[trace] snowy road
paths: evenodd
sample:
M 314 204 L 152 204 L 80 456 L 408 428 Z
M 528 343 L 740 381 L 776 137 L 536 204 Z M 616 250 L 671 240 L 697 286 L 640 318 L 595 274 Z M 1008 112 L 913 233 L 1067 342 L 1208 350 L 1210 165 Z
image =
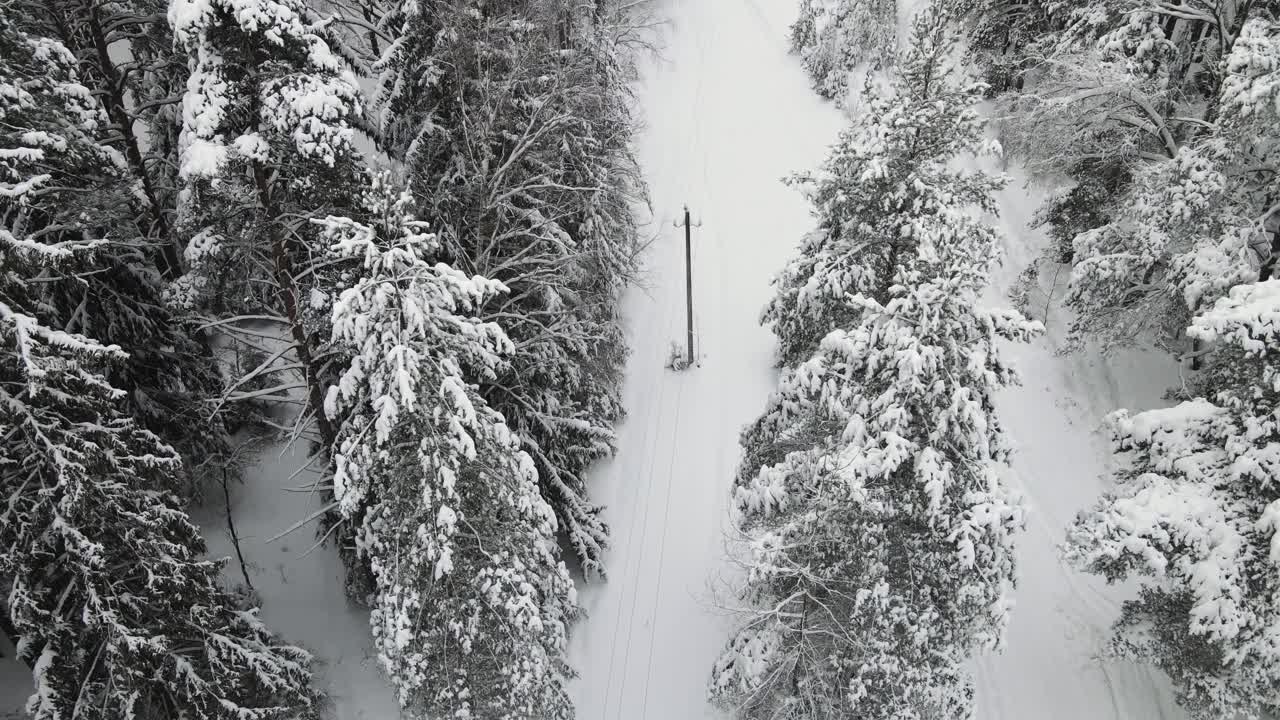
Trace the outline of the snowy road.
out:
M 660 233 L 648 257 L 648 288 L 632 292 L 626 306 L 633 352 L 624 393 L 629 416 L 620 429 L 619 454 L 592 478 L 593 497 L 605 504 L 615 538 L 608 562 L 610 581 L 585 588 L 581 602 L 590 616 L 576 628 L 569 658 L 582 675 L 573 688 L 579 717 L 585 720 L 696 720 L 717 716 L 705 701 L 706 679 L 728 632 L 727 619 L 716 611 L 710 587 L 725 573 L 723 539 L 729 485 L 738 459 L 737 430 L 761 411 L 774 383 L 772 336 L 756 319 L 770 292 L 767 279 L 781 267 L 811 223 L 804 200 L 779 180 L 794 170 L 816 167 L 842 124 L 837 110 L 818 101 L 795 59 L 787 55 L 786 38 L 795 3 L 766 0 L 687 0 L 654 4 L 661 20 L 668 20 L 659 57 L 646 60 L 639 102 L 647 127 L 636 149 L 653 193 L 653 232 Z M 700 227 L 693 230 L 695 323 L 703 366 L 679 374 L 663 369 L 670 342 L 685 339 L 683 234 L 671 225 L 687 202 Z

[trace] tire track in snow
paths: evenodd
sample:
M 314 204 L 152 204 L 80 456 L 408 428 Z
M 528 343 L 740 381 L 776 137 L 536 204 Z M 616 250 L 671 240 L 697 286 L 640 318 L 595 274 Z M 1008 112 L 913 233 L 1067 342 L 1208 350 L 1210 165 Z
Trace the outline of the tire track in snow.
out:
M 648 461 L 648 470 L 630 478 L 630 484 L 633 488 L 632 501 L 627 510 L 632 515 L 626 540 L 628 548 L 634 538 L 637 521 L 641 524 L 640 553 L 634 553 L 635 559 L 633 569 L 625 570 L 623 583 L 627 583 L 626 578 L 637 578 L 643 563 L 643 545 L 648 522 L 649 494 L 644 492 L 648 484 L 639 482 L 642 478 L 646 480 L 652 476 L 652 469 L 656 461 L 656 449 L 660 429 L 654 421 L 652 408 L 657 407 L 659 418 L 665 414 L 668 383 L 662 382 L 666 368 L 659 364 L 648 386 L 659 385 L 657 404 L 646 404 L 644 431 L 639 447 L 648 448 L 644 456 Z M 622 687 L 619 691 L 619 714 L 621 710 L 622 698 L 625 694 L 626 667 L 633 628 L 631 621 L 634 617 L 637 594 L 636 585 L 632 580 L 631 589 L 632 610 L 628 614 L 627 638 L 625 648 L 618 642 L 623 615 L 622 609 L 628 593 L 617 593 L 616 613 L 608 676 L 601 718 L 608 718 L 608 709 L 614 686 L 614 672 L 619 649 L 623 649 L 623 662 Z M 675 314 L 676 305 L 669 301 L 664 303 L 667 309 L 663 314 L 664 322 L 658 327 L 669 327 Z M 634 510 L 641 505 L 645 510 L 638 512 Z M 639 500 L 643 492 L 645 497 L 642 505 Z
M 659 555 L 654 593 L 652 605 L 655 611 L 646 662 L 646 671 L 643 691 L 642 718 L 647 713 L 652 666 L 654 640 L 659 636 L 657 610 L 664 578 L 663 568 L 671 508 L 672 487 L 677 453 L 672 452 L 668 467 L 666 496 L 663 514 L 663 528 L 659 545 Z M 673 450 L 677 439 L 680 435 L 681 414 L 677 411 L 673 428 L 671 445 Z M 677 409 L 683 396 L 685 383 L 680 381 L 677 396 Z
M 626 303 L 633 356 L 628 360 L 627 399 L 634 418 L 622 429 L 618 456 L 600 464 L 592 478 L 598 496 L 614 499 L 609 518 L 618 531 L 610 558 L 611 582 L 583 588 L 584 603 L 594 616 L 579 627 L 569 657 L 582 676 L 570 687 L 584 720 L 708 720 L 722 716 L 705 701 L 705 679 L 728 634 L 727 624 L 696 591 L 725 566 L 716 531 L 723 530 L 738 427 L 759 410 L 773 386 L 771 337 L 755 320 L 768 292 L 767 277 L 780 268 L 810 221 L 803 201 L 778 181 L 784 173 L 812 167 L 838 129 L 838 114 L 811 94 L 804 75 L 778 42 L 761 42 L 766 33 L 743 0 L 668 0 L 664 5 L 678 21 L 667 28 L 667 59 L 647 67 L 638 98 L 648 123 L 636 147 L 659 217 L 686 204 L 705 225 L 694 233 L 694 293 L 698 347 L 705 365 L 679 375 L 665 373 L 652 360 L 674 336 L 683 339 L 683 237 L 665 221 L 649 259 L 660 280 L 651 303 L 632 291 Z M 648 324 L 643 313 L 662 317 Z

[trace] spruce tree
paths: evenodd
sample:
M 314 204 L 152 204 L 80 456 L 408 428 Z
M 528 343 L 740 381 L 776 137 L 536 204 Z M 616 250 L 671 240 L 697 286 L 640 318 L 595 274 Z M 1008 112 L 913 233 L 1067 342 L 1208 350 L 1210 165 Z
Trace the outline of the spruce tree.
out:
M 855 312 L 843 299 L 850 294 L 865 294 L 884 302 L 902 259 L 911 256 L 918 241 L 913 225 L 953 204 L 972 205 L 985 212 L 995 210 L 991 194 L 1001 183 L 986 174 L 956 167 L 952 161 L 957 155 L 984 150 L 983 125 L 976 108 L 982 85 L 958 83 L 944 65 L 955 44 L 950 20 L 932 13 L 914 24 L 912 45 L 905 49 L 890 91 L 884 95 L 868 88 L 867 112 L 859 114 L 853 127 L 843 132 L 819 173 L 799 175 L 793 181 L 809 191 L 818 228 L 804 239 L 800 254 L 772 281 L 778 290 L 761 315 L 779 339 L 781 365 L 794 365 L 809 357 L 829 330 L 845 325 Z
M 493 378 L 481 381 L 481 394 L 506 420 L 538 467 L 542 491 L 587 570 L 602 573 L 601 557 L 609 531 L 584 484 L 590 463 L 613 452 L 613 425 L 623 413 L 619 392 L 626 349 L 617 311 L 622 288 L 637 272 L 640 243 L 631 206 L 644 193 L 629 145 L 634 126 L 629 109 L 630 61 L 624 33 L 610 11 L 557 0 L 530 0 L 499 5 L 468 0 L 434 0 L 396 5 L 382 23 L 393 40 L 383 53 L 377 103 L 384 143 L 405 165 L 423 216 L 430 219 L 440 239 L 440 258 L 467 272 L 501 280 L 511 291 L 492 298 L 480 311 L 483 318 L 501 323 L 516 346 L 508 364 Z
M 999 348 L 1002 341 L 1027 341 L 1042 329 L 1013 311 L 980 309 L 979 299 L 997 255 L 998 234 L 973 211 L 991 207 L 999 180 L 979 172 L 959 173 L 947 169 L 961 151 L 976 149 L 982 128 L 972 109 L 982 87 L 959 87 L 944 61 L 950 54 L 953 5 L 927 9 L 917 17 L 893 92 L 872 102 L 878 111 L 834 148 L 823 190 L 813 195 L 822 217 L 836 206 L 844 213 L 801 248 L 804 258 L 788 267 L 808 273 L 786 275 L 771 311 L 786 357 L 806 357 L 787 367 L 764 414 L 742 434 L 745 455 L 734 488 L 735 517 L 745 544 L 744 621 L 715 665 L 711 695 L 744 718 L 968 718 L 972 712 L 972 688 L 964 666 L 975 652 L 1001 645 L 1014 579 L 1014 535 L 1022 527 L 1024 509 L 998 473 L 1009 452 L 994 407 L 994 392 L 1018 379 Z
M 205 401 L 221 392 L 221 380 L 202 340 L 164 303 L 164 284 L 182 272 L 174 220 L 176 152 L 172 152 L 174 110 L 185 63 L 176 53 L 163 16 L 164 4 L 149 0 L 105 5 L 72 0 L 44 3 L 15 2 L 8 6 L 14 21 L 27 32 L 55 39 L 72 54 L 77 74 L 101 109 L 100 120 L 88 134 L 112 156 L 103 162 L 78 168 L 77 185 L 86 189 L 60 210 L 67 216 L 85 212 L 111 241 L 95 253 L 95 271 L 71 279 L 52 278 L 39 287 L 41 301 L 50 306 L 49 320 L 62 329 L 108 340 L 128 353 L 128 359 L 108 369 L 112 385 L 126 391 L 127 411 L 182 454 L 189 474 L 205 462 L 226 452 L 229 439 L 221 414 L 211 415 Z M 45 238 L 66 233 L 50 221 Z
M 201 0 L 177 0 L 170 6 L 169 17 L 177 41 L 189 56 L 189 77 L 183 101 L 179 172 L 182 183 L 179 228 L 186 240 L 187 273 L 169 287 L 170 302 L 181 308 L 202 309 L 221 322 L 221 331 L 235 339 L 258 331 L 241 329 L 236 314 L 272 318 L 288 335 L 291 362 L 254 368 L 252 375 L 269 379 L 278 399 L 299 384 L 306 398 L 306 411 L 299 415 L 299 423 L 314 422 L 324 447 L 332 446 L 336 431 L 322 411 L 325 388 L 334 375 L 322 357 L 328 329 L 324 305 L 327 278 L 323 268 L 315 267 L 325 253 L 310 220 L 351 209 L 364 179 L 363 163 L 351 145 L 361 104 L 356 78 L 343 59 L 332 53 L 322 34 L 323 22 L 308 20 L 300 3 L 265 0 L 247 5 Z M 295 381 L 291 371 L 300 366 L 301 381 Z
M 430 717 L 570 719 L 574 714 L 563 685 L 572 674 L 564 659 L 568 626 L 577 613 L 572 582 L 558 555 L 555 514 L 538 493 L 536 467 L 500 414 L 486 404 L 466 370 L 479 368 L 491 380 L 514 347 L 498 325 L 476 319 L 478 309 L 505 286 L 428 260 L 438 249 L 436 239 L 411 215 L 412 197 L 376 185 L 365 194 L 370 225 L 347 218 L 328 218 L 320 223 L 335 258 L 359 264 L 359 277 L 334 301 L 332 313 L 334 350 L 345 355 L 344 371 L 327 397 L 329 416 L 340 419 L 336 449 L 335 495 L 345 517 L 359 522 L 355 537 L 361 557 L 371 567 L 375 585 L 373 630 L 381 661 L 406 707 Z
M 5 441 L 0 446 L 0 582 L 6 589 L 3 610 L 21 659 L 32 667 L 36 687 L 27 710 L 41 720 L 84 718 L 295 718 L 313 704 L 307 652 L 278 643 L 255 617 L 221 589 L 218 563 L 203 559 L 204 545 L 176 493 L 184 489 L 182 460 L 175 450 L 130 417 L 124 391 L 112 387 L 107 374 L 129 360 L 122 349 L 61 328 L 66 319 L 45 299 L 49 282 L 70 283 L 102 271 L 96 257 L 112 253 L 110 214 L 94 215 L 93 179 L 113 180 L 127 169 L 121 157 L 92 138 L 106 119 L 89 89 L 77 80 L 75 57 L 62 43 L 24 31 L 7 13 L 0 13 L 0 144 L 0 421 Z

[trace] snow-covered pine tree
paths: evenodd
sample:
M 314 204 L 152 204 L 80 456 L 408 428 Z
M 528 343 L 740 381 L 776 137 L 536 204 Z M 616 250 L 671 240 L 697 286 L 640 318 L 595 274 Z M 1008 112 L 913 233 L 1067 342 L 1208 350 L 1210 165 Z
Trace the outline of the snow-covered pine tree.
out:
M 911 43 L 902 53 L 890 91 L 883 94 L 868 87 L 867 111 L 859 114 L 853 127 L 843 132 L 819 174 L 798 176 L 793 180 L 809 192 L 819 227 L 804 239 L 800 252 L 773 281 L 778 290 L 761 315 L 779 339 L 781 365 L 794 365 L 809 357 L 830 330 L 846 325 L 856 312 L 843 300 L 847 294 L 864 294 L 885 302 L 898 265 L 913 254 L 918 240 L 911 229 L 919 220 L 953 205 L 972 205 L 980 211 L 994 211 L 992 193 L 1002 182 L 986 174 L 954 166 L 954 157 L 983 150 L 983 123 L 976 109 L 984 86 L 959 82 L 945 68 L 955 44 L 950 18 L 933 11 L 916 18 Z
M 500 282 L 468 275 L 427 259 L 438 252 L 436 240 L 411 214 L 412 198 L 377 184 L 365 194 L 370 224 L 333 217 L 321 222 L 334 257 L 359 266 L 358 278 L 332 304 L 334 350 L 348 357 L 343 374 L 327 396 L 328 410 L 337 425 L 335 494 L 344 516 L 360 523 L 356 535 L 359 552 L 372 569 L 376 590 L 372 623 L 379 656 L 405 707 L 429 717 L 571 719 L 574 711 L 563 686 L 572 673 L 564 659 L 567 630 L 577 611 L 572 581 L 558 555 L 555 514 L 539 494 L 535 466 L 501 416 L 482 399 L 467 371 L 481 369 L 492 381 L 513 344 L 498 326 L 474 317 L 490 296 L 507 290 Z
M 627 96 L 631 71 L 625 21 L 598 2 L 594 7 L 562 0 L 528 0 L 497 5 L 469 0 L 434 0 L 398 4 L 384 21 L 384 33 L 396 39 L 383 53 L 378 103 L 385 143 L 405 162 L 414 190 L 440 238 L 442 257 L 461 270 L 502 281 L 511 290 L 486 302 L 480 316 L 502 323 L 516 350 L 498 376 L 481 382 L 482 394 L 505 418 L 538 467 L 542 490 L 586 569 L 599 572 L 608 529 L 584 488 L 585 468 L 614 449 L 613 424 L 622 414 L 619 392 L 626 347 L 616 314 L 621 288 L 636 273 L 640 243 L 631 206 L 644 192 L 629 146 L 633 128 Z
M 879 68 L 892 65 L 896 57 L 897 3 L 893 0 L 802 0 L 798 16 L 791 28 L 792 50 L 799 54 L 817 93 L 842 105 L 849 91 L 849 80 L 855 71 L 864 66 Z
M 980 297 L 997 254 L 998 233 L 975 217 L 1000 181 L 978 174 L 939 174 L 961 149 L 972 149 L 980 129 L 969 101 L 934 102 L 950 116 L 924 115 L 932 125 L 912 134 L 921 142 L 950 143 L 941 129 L 972 131 L 972 139 L 949 145 L 950 157 L 921 153 L 921 182 L 898 184 L 892 208 L 918 185 L 932 185 L 925 199 L 897 209 L 897 222 L 913 239 L 888 255 L 863 251 L 842 259 L 844 276 L 887 278 L 811 302 L 829 328 L 807 360 L 785 371 L 764 415 L 742 435 L 746 455 L 733 492 L 736 520 L 744 535 L 746 580 L 740 592 L 751 608 L 713 670 L 711 695 L 745 719 L 968 718 L 973 694 L 964 667 L 973 652 L 1001 644 L 1014 577 L 1013 537 L 1022 524 L 1022 505 L 998 473 L 1009 452 L 993 406 L 993 393 L 1017 379 L 998 346 L 1001 341 L 1027 341 L 1041 328 L 1013 311 L 980 309 Z M 944 68 L 950 7 L 929 8 L 916 18 L 896 93 L 875 101 L 886 118 L 909 118 L 923 96 L 962 97 L 953 74 Z M 843 176 L 850 194 L 889 163 L 871 161 L 864 172 Z M 908 160 L 897 155 L 892 171 L 909 177 Z M 849 155 L 847 138 L 833 149 L 836 158 Z M 872 229 L 851 222 L 838 226 L 850 233 Z
M 1069 534 L 1069 556 L 1080 566 L 1114 580 L 1137 575 L 1148 577 L 1135 599 L 1125 602 L 1113 646 L 1120 655 L 1159 665 L 1174 680 L 1182 703 L 1198 718 L 1265 717 L 1280 709 L 1280 651 L 1275 629 L 1280 623 L 1280 577 L 1275 569 L 1280 562 L 1280 424 L 1276 411 L 1280 404 L 1280 280 L 1240 285 L 1195 319 L 1189 334 L 1211 345 L 1214 352 L 1195 389 L 1207 394 L 1171 407 L 1134 414 L 1121 410 L 1109 419 L 1114 447 L 1123 460 L 1114 489 L 1091 511 L 1081 513 Z
M 333 373 L 321 355 L 329 333 L 321 269 L 314 266 L 326 255 L 310 219 L 349 213 L 365 180 L 362 161 L 351 145 L 360 105 L 356 78 L 321 36 L 323 22 L 309 22 L 300 3 L 291 0 L 173 0 L 168 13 L 176 40 L 188 52 L 190 72 L 183 101 L 179 173 L 184 184 L 179 208 L 188 272 L 169 288 L 175 306 L 204 308 L 219 318 L 221 332 L 242 340 L 244 332 L 230 316 L 240 309 L 258 318 L 271 317 L 289 333 L 293 361 L 251 371 L 258 377 L 269 377 L 279 394 L 296 385 L 294 370 L 301 368 L 307 406 L 298 423 L 314 422 L 324 447 L 332 446 L 336 431 L 322 411 L 325 388 Z
M 90 182 L 124 170 L 124 159 L 92 139 L 106 120 L 90 90 L 76 80 L 76 58 L 59 42 L 26 32 L 15 21 L 19 14 L 0 13 L 0 233 L 0 422 L 5 438 L 0 445 L 0 585 L 5 589 L 3 612 L 21 658 L 33 668 L 35 690 L 27 709 L 38 720 L 133 717 L 156 720 L 178 717 L 225 719 L 297 717 L 312 705 L 308 654 L 277 643 L 249 609 L 242 609 L 220 589 L 219 564 L 202 559 L 204 544 L 175 493 L 182 488 L 182 460 L 173 449 L 128 416 L 123 392 L 112 387 L 105 374 L 111 365 L 127 361 L 121 349 L 54 326 L 64 320 L 43 298 L 48 284 L 98 272 L 93 256 L 111 247 L 112 239 L 98 239 L 106 218 L 87 213 Z
M 1013 535 L 1023 524 L 1019 500 L 1004 486 L 997 469 L 1008 453 L 992 404 L 993 391 L 1016 380 L 995 344 L 1000 340 L 1028 340 L 1038 328 L 1011 311 L 976 310 L 992 247 L 986 259 L 974 254 L 901 270 L 887 305 L 860 295 L 849 301 L 862 315 L 849 329 L 832 331 L 813 358 L 786 373 L 765 415 L 745 437 L 749 456 L 778 458 L 771 465 L 743 465 L 734 499 L 747 542 L 747 582 L 741 594 L 755 607 L 716 665 L 711 692 L 743 718 L 968 718 L 972 693 L 963 667 L 974 652 L 1000 646 L 1014 577 Z M 950 211 L 922 220 L 917 228 L 941 242 L 958 241 L 955 232 L 988 242 L 991 235 Z M 981 253 L 980 246 L 960 241 L 954 245 Z
M 108 340 L 128 353 L 128 360 L 113 365 L 108 376 L 113 386 L 126 391 L 129 413 L 180 451 L 190 467 L 225 451 L 227 439 L 220 417 L 210 418 L 203 400 L 220 392 L 220 382 L 207 353 L 162 303 L 162 282 L 180 273 L 173 229 L 173 155 L 167 154 L 163 117 L 174 120 L 173 99 L 179 67 L 163 15 L 164 4 L 149 0 L 105 5 L 77 0 L 56 0 L 46 3 L 10 3 L 5 10 L 24 31 L 59 40 L 75 57 L 78 74 L 103 112 L 91 135 L 112 153 L 112 161 L 78 169 L 76 185 L 87 190 L 55 206 L 49 203 L 33 222 L 42 223 L 45 242 L 57 242 L 67 233 L 78 237 L 74 222 L 61 229 L 59 224 L 84 212 L 111 242 L 96 251 L 95 271 L 75 278 L 51 279 L 40 286 L 41 301 L 49 306 L 49 321 L 62 329 Z M 134 127 L 144 126 L 145 139 Z

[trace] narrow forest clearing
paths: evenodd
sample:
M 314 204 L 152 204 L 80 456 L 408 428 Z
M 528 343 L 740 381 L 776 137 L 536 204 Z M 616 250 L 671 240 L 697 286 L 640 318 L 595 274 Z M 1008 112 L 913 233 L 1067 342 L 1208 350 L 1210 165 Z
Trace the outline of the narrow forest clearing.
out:
M 645 59 L 638 102 L 644 126 L 637 151 L 652 195 L 653 217 L 645 231 L 658 234 L 647 256 L 646 287 L 632 289 L 626 306 L 631 350 L 624 396 L 629 415 L 619 430 L 619 454 L 599 467 L 591 488 L 613 530 L 608 582 L 588 584 L 579 595 L 587 616 L 574 630 L 569 658 L 580 674 L 573 691 L 579 719 L 588 720 L 693 719 L 718 716 L 706 701 L 706 680 L 729 631 L 728 619 L 716 610 L 715 584 L 727 571 L 724 544 L 730 484 L 739 459 L 738 432 L 763 406 L 775 382 L 772 335 L 756 321 L 771 291 L 768 283 L 813 223 L 803 197 L 780 181 L 791 172 L 817 165 L 842 124 L 839 112 L 812 93 L 802 70 L 787 51 L 787 27 L 795 8 L 789 3 L 743 0 L 655 3 L 656 20 L 666 21 L 657 57 Z M 663 367 L 671 342 L 683 345 L 685 330 L 684 231 L 673 226 L 687 203 L 693 216 L 693 287 L 696 342 L 702 365 L 677 374 Z
M 1116 407 L 1159 408 L 1164 392 L 1177 381 L 1177 369 L 1166 356 L 1155 352 L 1123 352 L 1104 359 L 1095 353 L 1061 354 L 1069 311 L 1060 304 L 1070 267 L 1062 267 L 1053 299 L 1055 265 L 1040 262 L 1040 275 L 1028 296 L 1027 314 L 1046 323 L 1046 334 L 1029 345 L 1009 347 L 1009 354 L 1022 376 L 1022 386 L 1003 391 L 996 400 L 999 416 L 1014 444 L 1011 484 L 1025 493 L 1030 509 L 1026 529 L 1018 539 L 1019 580 L 1004 652 L 977 659 L 977 712 L 979 720 L 1015 720 L 1023 718 L 1050 720 L 1155 718 L 1180 720 L 1186 716 L 1176 705 L 1168 681 L 1153 669 L 1099 658 L 1124 600 L 1135 594 L 1132 585 L 1109 587 L 1100 577 L 1077 572 L 1059 557 L 1059 546 L 1077 512 L 1091 507 L 1105 490 L 1112 457 L 1101 422 Z M 999 197 L 1002 216 L 998 225 L 1006 237 L 1005 262 L 995 273 L 989 295 L 993 304 L 1002 302 L 1021 271 L 1036 260 L 1049 241 L 1028 227 L 1030 212 L 1041 200 L 1015 175 Z

